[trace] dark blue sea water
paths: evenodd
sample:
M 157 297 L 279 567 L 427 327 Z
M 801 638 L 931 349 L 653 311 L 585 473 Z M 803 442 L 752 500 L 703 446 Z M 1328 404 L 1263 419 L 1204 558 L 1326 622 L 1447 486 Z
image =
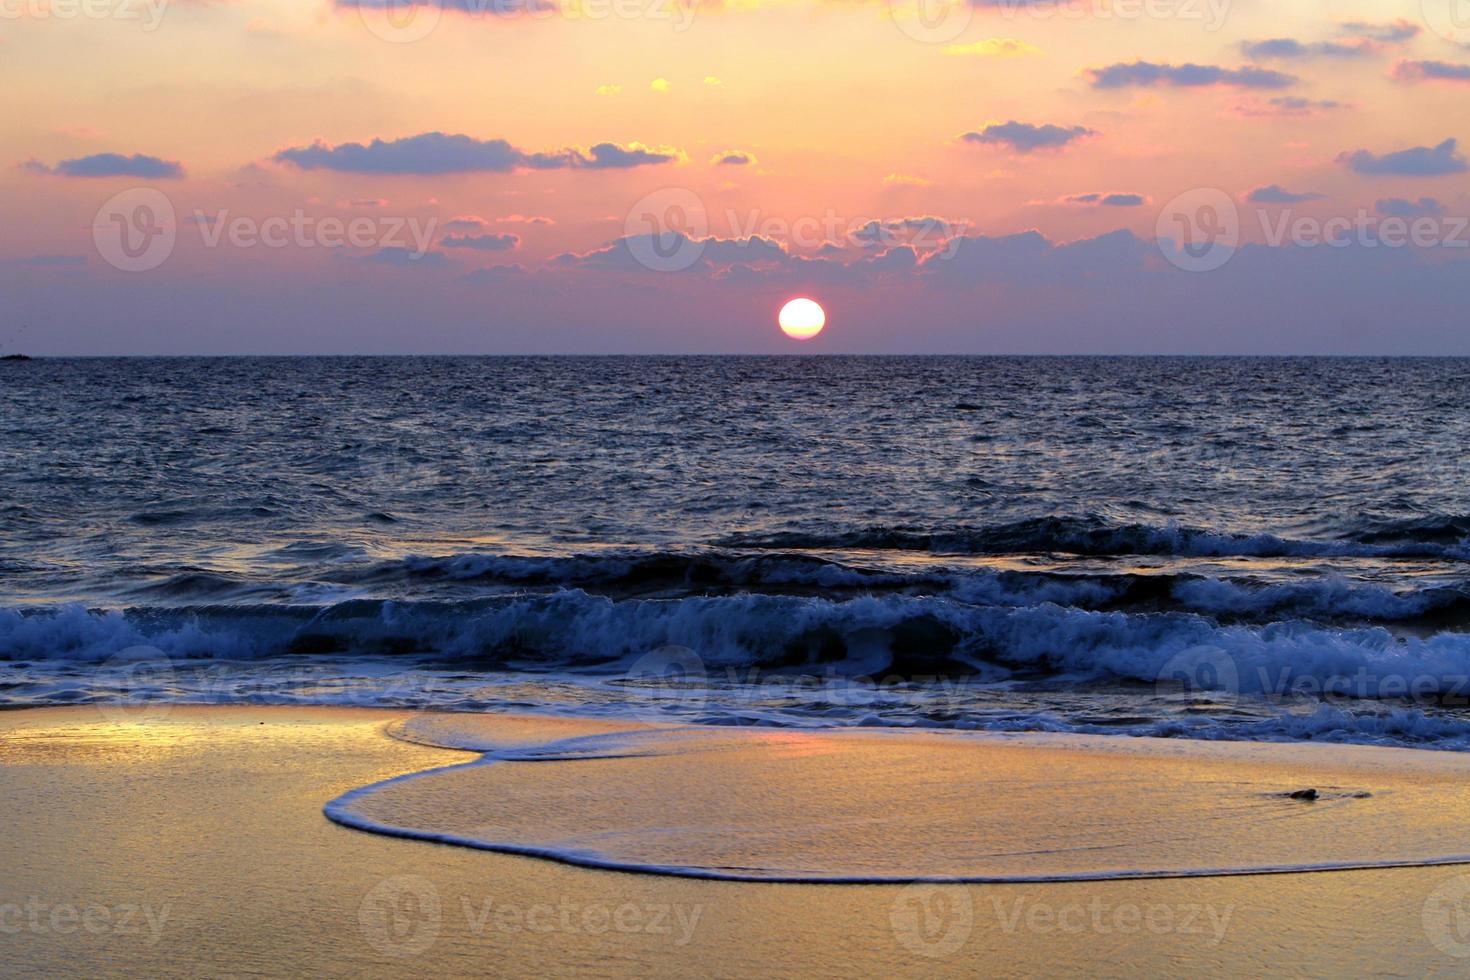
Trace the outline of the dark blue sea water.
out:
M 898 725 L 1269 739 L 1311 738 L 1470 749 L 1470 360 L 853 358 L 281 359 L 41 360 L 0 365 L 0 704 L 151 700 L 414 704 L 477 710 L 511 707 L 735 724 Z

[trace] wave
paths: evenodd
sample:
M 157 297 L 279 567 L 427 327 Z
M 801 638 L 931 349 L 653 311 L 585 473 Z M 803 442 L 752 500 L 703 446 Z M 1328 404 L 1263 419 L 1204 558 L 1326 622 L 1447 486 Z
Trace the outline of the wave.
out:
M 892 527 L 878 526 L 839 532 L 808 532 L 745 533 L 728 536 L 718 542 L 722 547 L 748 549 L 855 550 L 915 551 L 936 554 L 985 555 L 1052 553 L 1089 556 L 1156 555 L 1210 558 L 1244 557 L 1267 558 L 1399 558 L 1470 559 L 1470 518 L 1455 517 L 1372 524 L 1337 540 L 1299 540 L 1268 533 L 1242 534 L 1178 525 L 1118 524 L 1097 516 L 1036 518 L 989 526 L 937 530 L 906 526 Z
M 542 595 L 502 596 L 456 602 L 356 600 L 320 607 L 271 605 L 91 610 L 76 606 L 0 611 L 0 660 L 102 662 L 144 648 L 178 660 L 236 660 L 289 655 L 408 656 L 479 669 L 498 666 L 543 670 L 625 670 L 638 659 L 671 647 L 691 652 L 703 669 L 740 668 L 800 672 L 819 668 L 847 675 L 1084 681 L 1173 682 L 1251 694 L 1285 694 L 1301 687 L 1346 697 L 1465 696 L 1470 668 L 1470 633 L 1442 632 L 1429 637 L 1396 636 L 1380 626 L 1338 630 L 1302 620 L 1256 625 L 1224 623 L 1196 613 L 1096 611 L 1044 602 L 1028 606 L 977 605 L 941 596 L 865 595 L 842 599 L 752 594 L 619 601 L 574 589 Z
M 1199 577 L 1181 577 L 1170 585 L 1170 597 L 1183 609 L 1230 618 L 1297 616 L 1334 621 L 1409 622 L 1420 619 L 1470 615 L 1470 593 L 1465 586 L 1438 585 L 1397 591 L 1379 584 L 1354 582 L 1338 577 L 1326 577 L 1308 582 L 1266 583 Z
M 1367 520 L 1353 535 L 1355 540 L 1369 544 L 1383 542 L 1394 543 L 1407 541 L 1430 542 L 1439 542 L 1463 547 L 1470 538 L 1470 514 L 1453 515 L 1430 515 L 1407 519 L 1381 520 Z
M 794 586 L 828 588 L 867 588 L 902 587 L 943 583 L 939 577 L 889 572 L 802 554 L 729 555 L 716 552 L 653 551 L 649 552 L 620 552 L 554 557 L 482 554 L 471 553 L 437 557 L 409 556 L 340 575 L 345 583 L 371 585 L 403 581 L 540 586 L 609 587 L 629 592 L 674 589 Z
M 550 557 L 479 554 L 404 558 L 336 575 L 337 583 L 358 588 L 449 586 L 474 589 L 579 589 L 616 598 L 697 596 L 751 592 L 821 596 L 857 594 L 935 595 L 979 605 L 1032 605 L 1044 602 L 1095 610 L 1199 612 L 1234 621 L 1306 616 L 1332 622 L 1405 623 L 1434 617 L 1442 626 L 1457 616 L 1470 624 L 1470 590 L 1463 585 L 1439 584 L 1395 590 L 1381 584 L 1327 574 L 1308 580 L 1266 581 L 1248 574 L 1220 579 L 1186 571 L 1122 572 L 999 569 L 987 567 L 866 565 L 798 553 L 649 552 L 613 553 Z M 222 595 L 216 580 L 182 576 L 151 591 L 182 598 L 177 588 L 200 584 L 202 599 Z

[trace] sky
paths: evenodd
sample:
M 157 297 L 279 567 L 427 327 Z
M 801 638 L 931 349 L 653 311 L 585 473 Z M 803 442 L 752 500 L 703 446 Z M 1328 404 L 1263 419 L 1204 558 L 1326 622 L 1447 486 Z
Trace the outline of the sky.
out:
M 1171 353 L 1470 354 L 1470 0 L 307 0 L 0 0 L 0 80 L 10 95 L 0 125 L 0 354 L 574 353 Z M 828 325 L 814 340 L 794 341 L 777 329 L 776 311 L 797 295 L 818 300 Z

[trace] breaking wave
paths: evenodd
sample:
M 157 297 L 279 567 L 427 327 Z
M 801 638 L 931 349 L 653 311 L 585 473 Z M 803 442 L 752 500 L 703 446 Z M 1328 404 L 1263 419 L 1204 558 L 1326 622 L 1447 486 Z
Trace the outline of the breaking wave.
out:
M 760 594 L 617 600 L 573 589 L 546 594 L 505 596 L 457 602 L 356 600 L 321 607 L 273 605 L 89 610 L 78 606 L 0 611 L 0 660 L 100 662 L 142 645 L 181 660 L 236 660 L 280 656 L 414 657 L 450 664 L 538 669 L 619 669 L 653 650 L 672 645 L 689 649 L 707 666 L 798 670 L 829 666 L 840 673 L 1155 682 L 1192 655 L 1227 664 L 1235 679 L 1218 686 L 1244 693 L 1266 692 L 1303 681 L 1365 676 L 1354 695 L 1378 698 L 1382 678 L 1414 678 L 1420 693 L 1459 693 L 1470 670 L 1470 634 L 1457 632 L 1400 636 L 1378 625 L 1339 630 L 1301 619 L 1261 625 L 1226 623 L 1200 613 L 1103 611 L 1042 601 L 1030 605 L 978 604 L 951 596 L 865 595 L 842 599 Z
M 1120 524 L 1092 516 L 1034 518 L 999 525 L 938 530 L 913 527 L 874 527 L 834 533 L 783 532 L 772 534 L 738 534 L 725 537 L 719 544 L 732 548 L 838 550 L 888 550 L 951 554 L 993 555 L 1027 553 L 1055 553 L 1092 556 L 1153 555 L 1205 557 L 1259 557 L 1470 558 L 1470 516 L 1449 516 L 1397 522 L 1369 522 L 1341 537 L 1327 540 L 1291 539 L 1267 533 L 1240 534 L 1179 525 Z

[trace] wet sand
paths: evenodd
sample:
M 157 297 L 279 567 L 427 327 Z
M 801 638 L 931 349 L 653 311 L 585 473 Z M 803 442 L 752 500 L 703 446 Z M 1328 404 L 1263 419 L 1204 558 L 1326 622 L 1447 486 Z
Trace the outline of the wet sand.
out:
M 474 755 L 389 738 L 386 729 L 409 718 L 406 712 L 349 709 L 180 707 L 157 712 L 90 708 L 37 709 L 0 713 L 0 949 L 6 975 L 562 975 L 1023 975 L 1175 975 L 1186 972 L 1459 974 L 1470 961 L 1470 933 L 1460 927 L 1470 909 L 1470 866 L 1450 866 L 1261 876 L 1023 884 L 830 885 L 715 881 L 589 869 L 541 859 L 388 837 L 342 827 L 323 817 L 323 804 L 351 790 L 402 774 L 469 761 Z M 1382 779 L 1404 779 L 1399 762 L 1423 755 L 1426 772 L 1451 771 L 1463 763 L 1447 754 L 1380 753 Z M 1226 765 L 1250 767 L 1278 751 L 1274 746 L 1208 746 Z M 1105 765 L 1127 767 L 1150 755 L 1123 746 Z M 709 780 L 727 765 L 708 753 L 699 764 Z M 1445 803 L 1425 819 L 1458 821 L 1464 816 Z M 1042 811 L 1024 815 L 1044 826 L 1059 815 Z M 1079 813 L 1099 790 L 1074 797 Z

